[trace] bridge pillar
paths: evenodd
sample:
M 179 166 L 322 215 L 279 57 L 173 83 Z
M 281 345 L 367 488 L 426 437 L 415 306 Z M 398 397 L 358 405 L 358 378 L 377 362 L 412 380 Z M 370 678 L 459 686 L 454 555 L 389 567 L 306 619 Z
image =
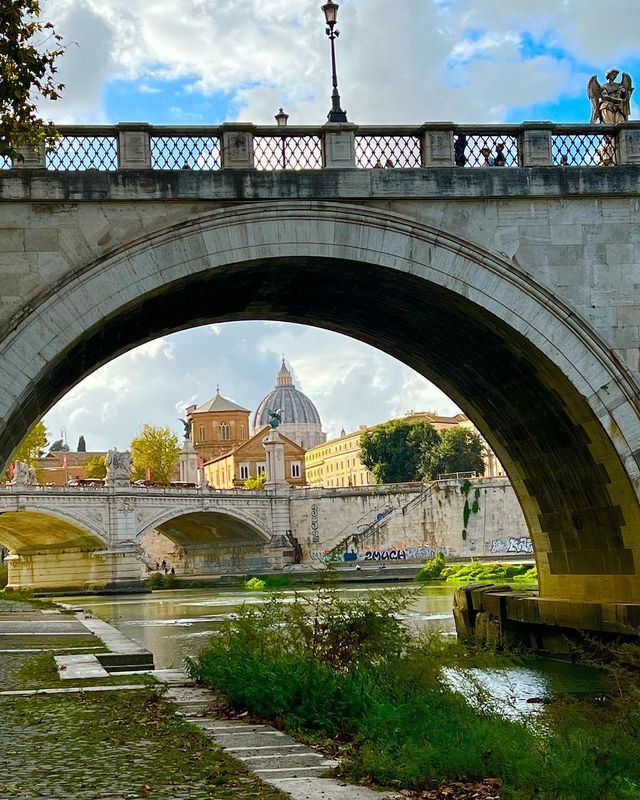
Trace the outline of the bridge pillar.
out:
M 37 591 L 60 591 L 98 589 L 128 589 L 140 587 L 142 580 L 142 569 L 137 547 L 129 545 L 114 549 L 102 550 L 65 549 L 21 554 L 11 553 L 5 558 L 8 568 L 8 587 L 16 589 L 29 589 Z
M 328 123 L 323 128 L 322 144 L 323 158 L 323 168 L 328 169 L 339 169 L 352 168 L 356 167 L 355 156 L 355 132 L 357 126 L 348 124 Z

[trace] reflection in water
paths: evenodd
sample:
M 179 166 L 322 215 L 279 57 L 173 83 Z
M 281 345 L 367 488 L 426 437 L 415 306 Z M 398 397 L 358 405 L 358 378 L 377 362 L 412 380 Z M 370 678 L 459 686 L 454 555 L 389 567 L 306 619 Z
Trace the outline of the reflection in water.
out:
M 196 656 L 223 621 L 233 616 L 243 604 L 258 605 L 268 601 L 268 594 L 241 590 L 198 589 L 161 591 L 143 595 L 98 596 L 59 598 L 108 622 L 153 653 L 157 668 L 177 668 L 182 666 L 186 656 Z M 540 659 L 530 666 L 506 669 L 460 670 L 445 670 L 445 680 L 475 702 L 479 696 L 498 712 L 514 718 L 533 713 L 538 706 L 526 702 L 531 697 L 545 697 L 555 694 L 593 692 L 603 689 L 600 675 L 593 670 L 561 662 Z M 456 634 L 452 612 L 453 590 L 450 586 L 437 585 L 424 587 L 403 617 L 411 627 L 417 630 L 439 630 L 448 635 Z M 338 590 L 342 598 L 388 589 L 386 584 L 377 586 L 345 587 Z M 315 589 L 300 589 L 280 592 L 285 599 L 292 601 L 296 595 L 314 595 Z

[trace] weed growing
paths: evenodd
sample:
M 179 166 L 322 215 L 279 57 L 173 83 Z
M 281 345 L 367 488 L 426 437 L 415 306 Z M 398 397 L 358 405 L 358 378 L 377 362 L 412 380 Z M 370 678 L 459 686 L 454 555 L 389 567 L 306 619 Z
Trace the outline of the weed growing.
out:
M 444 556 L 439 552 L 434 558 L 424 564 L 413 579 L 419 582 L 434 580 L 445 580 L 449 583 L 501 582 L 508 581 L 537 582 L 537 569 L 528 565 L 511 563 L 494 563 L 474 561 L 468 563 L 446 566 Z
M 501 800 L 640 800 L 640 761 L 637 743 L 640 737 L 640 695 L 626 694 L 623 702 L 601 708 L 591 702 L 552 704 L 535 722 L 509 719 L 485 702 L 473 705 L 450 687 L 442 677 L 442 666 L 468 667 L 513 664 L 513 657 L 482 651 L 474 653 L 438 635 L 411 637 L 398 618 L 413 599 L 407 591 L 376 592 L 356 600 L 344 600 L 327 588 L 314 597 L 297 596 L 292 604 L 274 596 L 263 607 L 245 607 L 235 620 L 229 620 L 189 668 L 195 677 L 221 690 L 233 706 L 249 710 L 305 738 L 323 742 L 328 750 L 342 750 L 343 774 L 351 780 L 421 790 L 443 781 L 495 778 L 502 782 Z

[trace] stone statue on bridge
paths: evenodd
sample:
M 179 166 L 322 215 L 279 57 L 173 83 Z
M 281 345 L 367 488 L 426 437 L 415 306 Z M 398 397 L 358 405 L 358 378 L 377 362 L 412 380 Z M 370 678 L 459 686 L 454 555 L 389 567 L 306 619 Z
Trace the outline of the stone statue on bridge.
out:
M 14 468 L 13 478 L 10 483 L 15 486 L 32 486 L 37 485 L 36 469 L 25 462 L 21 461 L 15 461 Z
M 131 456 L 129 452 L 121 452 L 112 449 L 108 451 L 106 458 L 106 478 L 105 483 L 110 486 L 119 485 L 127 485 L 130 483 L 131 467 Z
M 613 124 L 628 121 L 630 113 L 630 100 L 633 89 L 631 78 L 629 74 L 623 73 L 620 81 L 616 83 L 615 79 L 620 72 L 612 67 L 606 74 L 606 81 L 605 85 L 600 85 L 595 74 L 588 82 L 587 92 L 592 105 L 591 123 Z

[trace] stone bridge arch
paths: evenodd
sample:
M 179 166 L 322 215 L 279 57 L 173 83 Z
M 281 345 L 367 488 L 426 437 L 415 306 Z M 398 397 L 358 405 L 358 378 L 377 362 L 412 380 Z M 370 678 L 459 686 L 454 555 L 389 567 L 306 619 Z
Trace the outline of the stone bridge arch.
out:
M 247 319 L 276 319 L 316 325 L 353 336 L 395 356 L 439 385 L 468 413 L 503 461 L 523 508 L 535 547 L 543 596 L 580 600 L 640 602 L 638 567 L 640 560 L 640 437 L 638 387 L 631 375 L 582 318 L 511 260 L 465 240 L 463 236 L 386 211 L 341 203 L 292 200 L 231 206 L 131 240 L 119 248 L 74 271 L 31 303 L 1 338 L 0 382 L 6 389 L 1 401 L 0 460 L 5 460 L 31 424 L 79 380 L 115 356 L 161 334 L 208 322 Z
M 264 522 L 251 513 L 239 508 L 233 508 L 210 506 L 201 511 L 189 507 L 160 510 L 155 517 L 146 517 L 136 536 L 137 540 L 153 530 L 167 531 L 171 523 L 188 518 L 193 518 L 194 523 L 203 525 L 203 533 L 207 518 L 211 519 L 212 524 L 228 521 L 228 528 L 240 531 L 244 530 L 262 544 L 267 544 L 271 537 L 268 527 Z M 201 543 L 206 545 L 206 534 Z
M 39 551 L 70 549 L 97 550 L 108 546 L 108 541 L 99 525 L 85 515 L 77 514 L 33 503 L 20 503 L 19 507 L 9 508 L 0 508 L 0 543 L 17 554 Z

